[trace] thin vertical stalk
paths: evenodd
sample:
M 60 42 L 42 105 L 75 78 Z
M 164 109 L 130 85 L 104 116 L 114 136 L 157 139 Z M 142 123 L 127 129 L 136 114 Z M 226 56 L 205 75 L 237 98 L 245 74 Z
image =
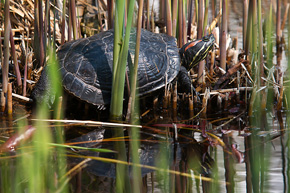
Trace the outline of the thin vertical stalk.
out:
M 193 0 L 189 0 L 188 13 L 188 22 L 187 33 L 187 37 L 190 37 L 191 35 L 191 28 L 193 16 Z
M 217 14 L 216 6 L 217 4 L 216 0 L 213 0 L 211 4 L 212 6 L 212 18 L 215 18 Z
M 182 45 L 185 45 L 183 44 L 187 43 L 187 37 L 186 22 L 187 22 L 186 17 L 186 9 L 187 11 L 186 6 L 186 4 L 187 0 L 183 0 L 183 7 L 182 11 L 183 9 L 182 16 L 182 27 L 183 41 Z
M 227 29 L 227 17 L 226 2 L 227 2 L 226 0 L 222 0 L 222 29 L 219 31 L 221 31 L 220 50 L 220 65 L 222 69 L 226 70 L 226 45 Z
M 63 4 L 62 15 L 62 20 L 61 35 L 61 44 L 64 44 L 65 40 L 65 32 L 66 18 L 66 0 L 63 0 Z
M 181 48 L 183 44 L 184 46 L 183 39 L 183 34 L 182 36 L 183 32 L 182 30 L 183 22 L 183 18 L 182 20 L 183 16 L 182 14 L 183 12 L 183 0 L 179 0 L 178 3 L 178 38 L 177 40 L 179 48 L 180 46 Z
M 260 66 L 260 75 L 259 79 L 260 79 L 260 86 L 264 86 L 265 84 L 264 80 L 261 79 L 260 76 L 261 77 L 264 77 L 264 67 L 263 50 L 263 39 L 262 22 L 262 9 L 261 0 L 258 0 L 258 27 L 259 31 L 258 40 L 258 48 L 259 54 L 258 59 L 258 63 Z M 266 108 L 266 104 L 267 96 L 265 93 L 265 90 L 263 90 L 261 95 L 262 97 L 262 101 L 264 101 L 261 105 L 262 109 L 264 109 Z
M 76 12 L 75 0 L 70 0 L 70 7 L 71 15 L 71 19 L 73 30 L 73 32 L 74 40 L 78 39 L 79 36 L 78 35 L 77 25 Z
M 175 37 L 176 37 L 177 29 L 177 18 L 178 4 L 178 0 L 173 0 L 172 3 L 172 36 Z
M 39 22 L 38 5 L 39 1 L 37 0 L 35 0 L 34 3 L 34 42 L 33 40 L 34 44 L 34 49 L 35 47 L 34 51 L 35 57 L 38 63 L 39 62 L 41 61 L 39 61 L 40 55 L 40 51 L 39 47 L 40 49 L 39 33 Z
M 121 46 L 120 42 L 122 42 L 123 30 L 124 17 L 125 9 L 125 5 L 120 3 L 123 3 L 119 1 L 116 1 L 115 13 L 114 24 L 114 40 L 113 59 L 113 83 L 116 76 L 117 70 L 116 70 L 118 63 Z
M 272 1 L 270 4 L 269 11 L 266 22 L 266 40 L 267 49 L 266 56 L 267 60 L 266 64 L 269 69 L 272 68 L 273 64 L 273 43 L 272 39 L 273 27 L 273 16 Z M 289 48 L 288 50 L 290 50 Z M 290 61 L 289 59 L 288 61 Z
M 142 19 L 143 7 L 143 0 L 139 0 L 138 20 L 137 27 L 136 43 L 134 61 L 134 72 L 132 77 L 131 86 L 131 113 L 132 111 L 131 118 L 131 123 L 133 124 L 137 124 L 138 120 L 136 118 L 138 114 L 139 110 L 138 109 L 138 105 L 136 97 L 138 68 L 139 54 L 140 50 L 141 32 Z M 132 156 L 133 163 L 138 164 L 140 163 L 138 150 L 140 146 L 139 138 L 139 129 L 137 128 L 132 128 L 131 131 L 131 138 L 132 140 L 130 144 L 131 144 Z M 134 181 L 132 184 L 133 188 L 133 192 L 141 192 L 142 183 L 141 176 L 141 171 L 139 167 L 137 167 L 133 166 L 133 171 Z
M 279 0 L 277 0 L 277 5 L 276 20 L 276 42 L 277 68 L 276 78 L 278 83 L 279 84 L 283 85 L 283 73 L 281 69 L 282 50 L 282 44 L 281 40 L 282 36 L 281 25 L 281 1 Z M 278 100 L 277 110 L 281 110 L 282 106 L 283 92 L 284 87 L 280 87 L 279 91 L 280 95 L 281 96 L 277 96 Z
M 147 28 L 145 29 L 150 30 L 150 1 L 148 0 L 146 0 L 146 5 L 147 15 L 146 26 Z
M 203 34 L 202 35 L 203 30 L 204 14 L 204 0 L 198 0 L 198 17 L 197 32 L 197 39 L 198 39 L 202 38 Z
M 205 7 L 204 18 L 203 31 L 203 35 L 205 35 L 206 31 L 206 27 L 208 23 L 208 12 L 209 4 L 209 0 L 205 0 Z
M 39 34 L 38 32 L 39 37 L 38 35 L 39 41 L 39 61 L 41 66 L 43 66 L 45 62 L 45 57 L 46 53 L 45 55 L 44 43 L 43 38 L 45 34 L 46 36 L 46 33 L 44 33 L 43 24 L 43 16 L 42 1 L 38 1 L 38 23 L 39 21 L 38 26 L 38 30 Z
M 107 4 L 108 10 L 108 27 L 109 29 L 113 28 L 114 23 L 113 25 L 114 10 L 114 0 L 108 0 Z
M 50 23 L 50 1 L 46 1 L 45 6 L 45 13 L 44 28 L 44 32 L 45 36 L 44 43 L 45 47 L 46 45 L 50 45 L 51 38 Z
M 198 39 L 202 38 L 203 34 L 204 17 L 204 0 L 199 0 L 198 7 L 198 18 L 197 35 L 197 39 Z M 204 84 L 204 75 L 205 63 L 206 62 L 203 61 L 199 62 L 198 73 L 198 84 Z
M 9 7 L 10 1 L 8 0 L 5 1 L 4 10 L 5 14 L 4 23 L 4 59 L 2 69 L 2 88 L 3 96 L 1 96 L 1 102 L 2 110 L 4 111 L 5 108 L 6 98 L 8 87 L 8 80 L 9 62 L 9 47 L 10 31 L 11 27 L 10 18 L 10 14 Z M 4 95 L 4 99 L 3 97 Z
M 171 14 L 172 16 L 171 11 L 171 0 L 166 0 L 166 31 L 169 36 L 172 36 L 172 21 L 171 16 L 172 18 Z
M 14 40 L 12 32 L 12 30 L 10 27 L 10 39 L 11 51 L 13 58 L 14 69 L 16 74 L 16 78 L 18 87 L 17 92 L 19 92 L 20 93 L 22 89 L 22 85 L 21 76 L 19 68 L 19 66 L 17 58 L 16 51 L 15 47 Z
M 246 38 L 247 28 L 248 12 L 247 13 L 248 9 L 248 0 L 244 0 L 243 3 L 243 48 L 245 51 L 246 43 Z
M 248 6 L 248 14 L 246 31 L 245 46 L 245 54 L 248 56 L 249 55 L 250 47 L 251 44 L 250 43 L 252 39 L 252 32 L 251 34 L 252 28 L 252 24 L 253 10 L 252 6 Z M 249 3 L 248 5 L 250 5 Z

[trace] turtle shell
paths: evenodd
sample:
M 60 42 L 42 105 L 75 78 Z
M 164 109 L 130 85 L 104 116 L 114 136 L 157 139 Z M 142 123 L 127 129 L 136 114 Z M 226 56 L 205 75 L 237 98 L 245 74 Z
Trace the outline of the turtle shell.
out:
M 93 36 L 69 42 L 63 45 L 58 52 L 58 56 L 60 64 L 60 71 L 62 75 L 62 84 L 67 91 L 82 100 L 95 105 L 105 105 L 110 103 L 111 97 L 112 80 L 113 58 L 113 52 L 114 30 L 109 30 Z M 140 46 L 138 70 L 138 88 L 139 97 L 151 92 L 152 92 L 165 86 L 165 82 L 170 83 L 177 75 L 180 70 L 180 58 L 175 38 L 172 37 L 165 34 L 156 34 L 143 29 L 142 28 Z M 136 38 L 136 29 L 134 28 L 131 32 L 129 46 L 129 60 L 134 61 Z M 127 71 L 129 71 L 129 67 L 127 63 Z

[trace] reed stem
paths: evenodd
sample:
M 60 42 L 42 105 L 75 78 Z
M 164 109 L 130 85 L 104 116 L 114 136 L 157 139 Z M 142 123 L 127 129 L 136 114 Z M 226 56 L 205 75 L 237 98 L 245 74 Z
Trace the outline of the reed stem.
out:
M 227 15 L 226 4 L 227 0 L 222 0 L 222 29 L 219 31 L 221 31 L 220 50 L 220 65 L 222 69 L 226 70 L 226 47 L 227 29 Z

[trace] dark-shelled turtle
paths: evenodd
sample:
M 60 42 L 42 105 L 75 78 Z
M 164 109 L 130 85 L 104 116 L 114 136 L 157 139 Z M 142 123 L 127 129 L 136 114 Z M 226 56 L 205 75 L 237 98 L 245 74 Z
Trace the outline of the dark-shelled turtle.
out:
M 114 30 L 109 30 L 90 37 L 68 42 L 61 46 L 58 52 L 58 57 L 60 65 L 60 72 L 62 76 L 62 84 L 65 90 L 76 97 L 91 104 L 97 105 L 100 110 L 110 103 L 111 99 L 112 75 Z M 204 37 L 202 39 L 187 43 L 180 49 L 177 47 L 175 38 L 164 34 L 158 34 L 142 29 L 140 47 L 138 73 L 138 92 L 140 97 L 164 87 L 166 83 L 170 83 L 178 76 L 180 83 L 185 90 L 190 91 L 191 87 L 191 81 L 187 74 L 188 70 L 205 58 L 214 45 L 214 38 L 212 34 Z M 44 71 L 32 93 L 32 98 L 38 101 L 48 100 L 47 96 L 42 95 L 49 87 L 48 74 Z M 135 50 L 136 28 L 131 31 L 129 46 L 129 60 L 133 61 Z M 127 65 L 127 71 L 129 71 L 129 65 Z

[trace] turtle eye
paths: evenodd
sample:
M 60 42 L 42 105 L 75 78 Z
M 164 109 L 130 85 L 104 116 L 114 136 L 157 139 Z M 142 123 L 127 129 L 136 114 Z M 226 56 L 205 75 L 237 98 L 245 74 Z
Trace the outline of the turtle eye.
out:
M 206 42 L 210 41 L 209 40 L 208 36 L 204 36 L 206 37 L 203 37 L 203 41 Z

